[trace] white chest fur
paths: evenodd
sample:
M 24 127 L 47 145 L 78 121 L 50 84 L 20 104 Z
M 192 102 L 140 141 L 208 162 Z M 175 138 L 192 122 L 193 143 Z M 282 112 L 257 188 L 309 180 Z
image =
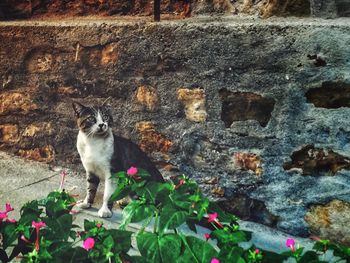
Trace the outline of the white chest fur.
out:
M 110 162 L 113 154 L 114 148 L 114 140 L 113 135 L 111 131 L 108 137 L 103 138 L 97 137 L 87 137 L 83 132 L 79 131 L 77 142 L 77 148 L 81 158 L 81 160 L 85 169 L 88 173 L 92 173 L 98 176 L 103 178 L 105 176 L 110 174 Z

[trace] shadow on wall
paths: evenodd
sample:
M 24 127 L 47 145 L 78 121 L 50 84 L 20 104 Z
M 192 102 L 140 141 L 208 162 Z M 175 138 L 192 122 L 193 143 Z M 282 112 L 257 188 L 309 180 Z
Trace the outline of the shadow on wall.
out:
M 330 109 L 334 109 L 342 107 L 350 107 L 350 84 L 341 82 L 324 82 L 321 87 L 308 90 L 305 94 L 308 102 L 313 104 L 317 107 L 325 108 Z
M 222 88 L 219 92 L 222 103 L 221 119 L 225 123 L 225 127 L 229 128 L 234 121 L 238 121 L 255 120 L 259 122 L 262 127 L 266 127 L 271 117 L 271 114 L 274 108 L 275 103 L 274 99 L 262 97 L 263 96 L 250 92 L 232 92 Z
M 350 158 L 339 154 L 331 150 L 327 150 L 320 148 L 316 148 L 312 145 L 308 145 L 299 150 L 294 152 L 291 156 L 291 162 L 286 162 L 283 166 L 285 170 L 295 170 L 300 171 L 302 175 L 310 175 L 314 176 L 327 175 L 335 175 L 339 171 L 343 169 L 350 170 Z

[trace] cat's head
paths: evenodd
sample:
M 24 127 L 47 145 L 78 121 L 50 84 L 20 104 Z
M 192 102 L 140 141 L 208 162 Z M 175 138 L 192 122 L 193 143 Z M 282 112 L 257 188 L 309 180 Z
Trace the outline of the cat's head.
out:
M 91 107 L 82 105 L 82 104 L 77 102 L 73 102 L 73 107 L 77 120 L 77 125 L 80 131 L 84 132 L 88 136 L 103 136 L 107 135 L 112 126 L 113 119 L 111 113 L 111 111 L 109 107 L 103 104 L 102 106 L 96 106 Z

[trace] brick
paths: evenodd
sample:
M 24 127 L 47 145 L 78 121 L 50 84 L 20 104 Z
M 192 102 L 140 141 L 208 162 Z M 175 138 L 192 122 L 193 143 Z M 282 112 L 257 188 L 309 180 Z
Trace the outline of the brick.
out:
M 140 148 L 144 151 L 149 153 L 156 152 L 168 153 L 170 149 L 173 144 L 173 142 L 168 139 L 163 135 L 155 130 L 154 124 L 152 122 L 144 121 L 136 124 L 136 129 L 138 133 L 139 137 L 140 144 Z
M 318 205 L 312 206 L 306 215 L 305 220 L 310 226 L 312 233 L 319 236 L 324 239 L 328 239 L 350 245 L 350 231 L 348 226 L 350 221 L 350 204 L 346 202 L 339 200 L 334 200 L 324 205 Z
M 101 65 L 105 65 L 114 64 L 117 62 L 119 53 L 118 50 L 118 45 L 115 43 L 111 43 L 104 46 L 101 51 Z
M 260 157 L 255 154 L 251 153 L 244 153 L 238 152 L 234 154 L 234 160 L 235 166 L 239 168 L 240 169 L 254 172 L 257 176 L 263 175 L 262 174 L 263 170 L 262 169 L 262 162 Z
M 53 133 L 53 129 L 51 123 L 45 122 L 41 123 L 37 123 L 27 126 L 23 132 L 23 136 L 30 137 L 34 137 L 40 135 L 52 135 Z
M 15 143 L 19 141 L 19 130 L 17 125 L 13 124 L 3 124 L 5 125 L 0 125 L 0 141 L 2 141 L 4 143 Z
M 207 117 L 206 107 L 205 109 L 206 98 L 204 90 L 199 88 L 194 89 L 190 89 L 182 88 L 177 91 L 177 95 L 178 99 L 182 102 L 185 107 L 185 114 L 187 119 L 196 122 L 202 122 L 206 121 Z
M 38 106 L 33 102 L 31 97 L 30 95 L 23 92 L 15 91 L 11 91 L 13 92 L 5 92 L 1 94 L 0 95 L 0 114 L 16 113 L 17 112 L 27 113 L 38 108 Z
M 18 151 L 18 155 L 24 158 L 37 161 L 49 163 L 54 161 L 55 159 L 55 153 L 54 149 L 51 145 L 47 145 L 45 146 L 40 148 L 28 149 L 21 149 Z
M 136 99 L 138 103 L 146 107 L 149 111 L 153 111 L 157 108 L 158 104 L 158 95 L 156 89 L 152 87 L 143 86 L 139 86 L 136 92 Z

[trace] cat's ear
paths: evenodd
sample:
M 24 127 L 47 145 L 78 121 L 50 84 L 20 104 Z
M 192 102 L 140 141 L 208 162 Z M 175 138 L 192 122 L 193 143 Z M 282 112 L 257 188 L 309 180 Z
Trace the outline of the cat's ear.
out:
M 73 102 L 72 105 L 73 108 L 77 117 L 79 117 L 80 113 L 84 110 L 83 109 L 87 108 L 85 106 L 77 102 Z

